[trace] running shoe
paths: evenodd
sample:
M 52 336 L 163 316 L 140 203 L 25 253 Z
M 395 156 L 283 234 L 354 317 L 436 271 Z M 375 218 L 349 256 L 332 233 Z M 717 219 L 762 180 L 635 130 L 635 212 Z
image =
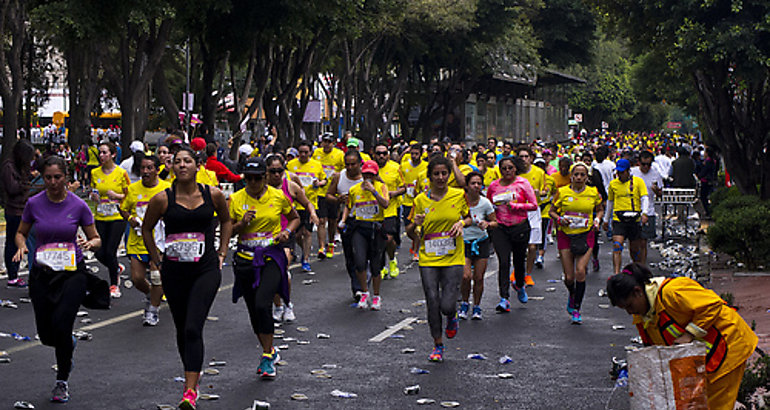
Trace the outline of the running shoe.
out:
M 153 327 L 158 325 L 159 321 L 159 316 L 158 311 L 156 308 L 155 310 L 151 309 L 146 313 L 145 317 L 145 321 L 144 319 L 143 324 L 145 326 Z
M 461 302 L 460 305 L 458 313 L 458 317 L 463 320 L 467 320 L 468 318 L 468 313 L 470 306 L 468 302 Z
M 273 311 L 273 321 L 279 323 L 283 321 L 285 313 L 284 306 L 280 305 L 282 306 L 274 306 Z
M 482 310 L 480 306 L 478 306 L 474 305 L 472 313 L 472 320 L 481 320 L 483 319 L 482 314 Z
M 390 270 L 390 277 L 392 278 L 396 278 L 399 276 L 400 272 L 397 261 L 396 259 L 390 261 L 389 272 Z
M 196 410 L 196 403 L 198 395 L 197 391 L 193 389 L 187 389 L 183 394 L 182 400 L 181 400 L 177 408 L 184 410 Z
M 354 302 L 357 303 L 360 299 L 363 292 L 359 291 L 356 291 L 353 296 Z
M 510 302 L 505 298 L 501 298 L 500 302 L 499 303 L 495 308 L 497 312 L 502 313 L 506 313 L 510 312 Z
M 582 319 L 581 315 L 579 311 L 575 309 L 574 311 L 573 309 L 571 323 L 577 325 L 583 324 L 582 323 Z
M 121 297 L 123 295 L 122 294 L 118 286 L 116 285 L 111 285 L 110 288 L 110 294 L 111 298 L 115 298 L 116 299 Z
M 413 249 L 409 249 L 410 255 L 411 253 L 412 259 L 410 259 L 414 262 L 418 262 L 419 260 L 419 253 Z
M 302 269 L 304 272 L 308 272 L 312 271 L 311 265 L 310 265 L 308 261 L 303 261 L 301 265 Z
M 327 246 L 326 254 L 326 258 L 330 258 L 329 259 L 333 258 L 335 245 L 334 243 L 329 243 Z
M 531 287 L 535 286 L 535 283 L 531 275 L 527 274 L 524 278 L 525 284 L 526 286 L 530 286 Z
M 526 292 L 526 287 L 518 288 L 514 285 L 513 286 L 514 289 L 517 293 L 517 297 L 520 302 L 520 303 L 524 304 L 528 302 L 528 296 Z
M 260 364 L 258 368 L 257 373 L 261 379 L 266 380 L 270 380 L 274 379 L 276 375 L 275 364 L 278 358 L 278 353 L 273 347 L 272 353 L 268 354 L 263 352 L 261 359 Z
M 459 329 L 459 319 L 456 313 L 452 318 L 448 319 L 447 326 L 445 332 L 447 338 L 451 339 L 455 337 Z
M 598 258 L 594 258 L 593 261 L 593 272 L 598 272 L 600 269 L 600 264 Z
M 320 249 L 318 253 L 318 259 L 321 260 L 325 259 L 326 257 L 326 251 L 325 253 L 324 249 Z
M 535 266 L 539 269 L 542 269 L 543 267 L 544 259 L 542 255 L 538 255 L 536 258 L 535 262 Z
M 566 310 L 568 314 L 572 315 L 575 310 L 573 307 L 573 301 L 572 296 L 569 296 L 568 299 L 567 303 Z
M 293 303 L 290 302 L 285 306 L 283 314 L 283 320 L 288 323 L 292 322 L 297 319 L 293 310 Z
M 57 380 L 55 386 L 52 391 L 52 395 L 50 400 L 51 402 L 64 403 L 68 402 L 69 398 L 68 385 L 67 381 Z
M 7 281 L 7 287 L 10 288 L 25 288 L 28 286 L 25 280 L 21 278 L 17 278 L 17 279 Z
M 125 271 L 126 268 L 125 267 L 122 263 L 118 263 L 118 275 L 122 275 Z
M 377 311 L 381 310 L 381 297 L 378 295 L 373 295 L 371 301 L 371 310 L 373 310 Z
M 389 277 L 389 271 L 388 267 L 383 267 L 380 272 L 380 275 L 382 279 L 387 280 Z
M 435 362 L 443 362 L 444 345 L 436 345 L 429 356 L 429 360 Z
M 369 292 L 363 292 L 358 302 L 357 308 L 360 309 L 366 309 L 369 301 Z

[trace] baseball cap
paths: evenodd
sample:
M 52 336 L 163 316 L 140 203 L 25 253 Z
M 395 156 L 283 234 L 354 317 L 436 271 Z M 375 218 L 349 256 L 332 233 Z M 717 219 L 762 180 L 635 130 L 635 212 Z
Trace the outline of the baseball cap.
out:
M 347 147 L 351 147 L 358 148 L 359 144 L 359 140 L 358 139 L 354 137 L 349 137 L 346 144 Z
M 246 162 L 244 168 L 243 173 L 249 175 L 264 175 L 266 172 L 266 165 L 263 159 L 258 157 L 248 159 Z
M 537 156 L 533 162 L 533 164 L 537 164 L 540 163 L 545 164 L 546 162 L 544 158 Z
M 626 159 L 621 159 L 617 161 L 615 170 L 618 172 L 622 172 L 628 170 L 630 167 L 630 162 Z
M 334 141 L 335 139 L 333 134 L 328 132 L 322 134 L 321 139 L 323 141 Z
M 379 167 L 376 162 L 372 160 L 367 160 L 369 161 L 365 161 L 361 169 L 361 173 L 365 173 L 378 174 L 379 170 Z
M 292 147 L 287 150 L 287 155 L 291 155 L 295 157 L 298 157 L 299 155 L 299 153 L 297 149 L 293 147 Z
M 250 144 L 246 143 L 245 143 L 240 146 L 239 146 L 238 150 L 240 154 L 246 156 L 250 156 L 254 150 L 254 149 Z
M 196 151 L 201 151 L 205 149 L 206 145 L 206 143 L 204 139 L 200 137 L 195 137 L 197 138 L 193 138 L 190 145 L 193 150 Z
M 140 152 L 144 151 L 144 145 L 141 141 L 135 140 L 130 144 L 130 148 L 131 152 Z

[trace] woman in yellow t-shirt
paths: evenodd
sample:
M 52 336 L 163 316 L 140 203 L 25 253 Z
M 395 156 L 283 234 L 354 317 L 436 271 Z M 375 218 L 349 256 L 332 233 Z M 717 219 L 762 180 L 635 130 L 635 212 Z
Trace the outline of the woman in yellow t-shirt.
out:
M 109 271 L 111 297 L 116 298 L 122 297 L 119 287 L 119 270 L 123 266 L 119 266 L 117 258 L 117 252 L 122 236 L 125 232 L 126 223 L 119 212 L 119 205 L 126 196 L 130 182 L 127 172 L 118 166 L 114 161 L 117 154 L 117 147 L 111 142 L 102 142 L 97 149 L 101 166 L 91 171 L 91 184 L 92 192 L 90 196 L 91 200 L 96 202 L 95 224 L 97 231 L 102 239 L 102 245 L 95 255 L 98 261 L 104 265 Z
M 242 295 L 246 304 L 253 329 L 262 347 L 263 351 L 257 373 L 262 379 L 271 379 L 276 376 L 275 363 L 279 359 L 277 352 L 273 347 L 274 322 L 272 315 L 273 296 L 279 293 L 288 304 L 289 296 L 288 260 L 281 244 L 289 240 L 291 233 L 299 227 L 299 216 L 282 191 L 267 184 L 265 176 L 267 168 L 263 158 L 251 158 L 245 163 L 244 172 L 246 187 L 230 195 L 229 212 L 234 223 L 233 230 L 238 236 L 238 247 L 234 259 L 235 284 L 233 293 L 235 301 Z M 288 221 L 286 228 L 281 229 L 281 216 L 285 216 Z
M 123 218 L 127 220 L 131 229 L 126 243 L 127 255 L 130 261 L 131 279 L 136 289 L 144 294 L 146 298 L 144 313 L 142 320 L 143 326 L 156 326 L 159 321 L 158 311 L 163 293 L 159 270 L 151 270 L 148 279 L 147 274 L 150 259 L 141 234 L 141 227 L 150 199 L 156 194 L 163 191 L 172 185 L 158 177 L 158 169 L 161 163 L 159 158 L 153 155 L 142 157 L 139 167 L 141 179 L 129 186 L 127 195 L 122 202 L 120 211 Z M 162 247 L 165 235 L 162 221 L 153 231 L 157 244 Z
M 357 307 L 365 310 L 370 304 L 372 310 L 381 310 L 380 284 L 382 279 L 380 272 L 384 264 L 385 247 L 386 239 L 382 226 L 384 218 L 384 210 L 389 206 L 389 195 L 386 185 L 376 179 L 380 168 L 375 161 L 369 160 L 364 163 L 361 169 L 363 181 L 351 187 L 348 194 L 348 200 L 339 225 L 343 232 L 347 229 L 353 229 L 352 240 L 356 274 L 362 291 Z M 372 273 L 372 292 L 374 296 L 370 296 L 367 280 L 367 262 Z M 355 219 L 352 226 L 347 226 L 346 222 L 352 211 Z
M 428 165 L 427 172 L 430 182 L 430 190 L 419 194 L 415 199 L 409 220 L 413 222 L 406 228 L 412 235 L 420 238 L 419 263 L 422 284 L 426 299 L 426 304 L 431 335 L 434 340 L 434 348 L 428 359 L 437 362 L 443 361 L 442 314 L 447 316 L 446 338 L 454 338 L 459 328 L 459 319 L 457 315 L 457 302 L 459 295 L 459 286 L 462 279 L 465 259 L 463 228 L 472 224 L 468 204 L 463 190 L 447 186 L 453 167 L 449 159 L 442 156 L 433 156 Z
M 580 324 L 582 320 L 580 309 L 585 292 L 586 285 L 585 281 L 587 266 L 592 255 L 592 250 L 596 237 L 595 232 L 599 231 L 603 215 L 602 198 L 595 187 L 586 186 L 586 181 L 588 177 L 588 166 L 581 161 L 572 166 L 570 173 L 571 184 L 560 188 L 554 198 L 552 207 L 549 213 L 552 220 L 556 222 L 558 228 L 557 237 L 557 243 L 564 274 L 564 281 L 569 293 L 567 305 L 567 311 L 571 316 L 572 324 Z

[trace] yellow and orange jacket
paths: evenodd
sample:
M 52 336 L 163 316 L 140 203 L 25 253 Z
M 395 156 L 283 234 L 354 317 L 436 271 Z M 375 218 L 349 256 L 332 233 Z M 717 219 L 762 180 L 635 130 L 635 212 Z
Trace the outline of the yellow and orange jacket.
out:
M 634 315 L 634 322 L 645 345 L 672 345 L 674 340 L 686 332 L 691 333 L 695 339 L 704 342 L 707 348 L 706 364 L 707 378 L 713 382 L 744 363 L 756 348 L 759 339 L 739 314 L 722 300 L 714 291 L 704 288 L 694 280 L 684 277 L 674 278 L 653 278 L 650 284 L 646 285 L 646 293 L 652 309 L 645 315 Z

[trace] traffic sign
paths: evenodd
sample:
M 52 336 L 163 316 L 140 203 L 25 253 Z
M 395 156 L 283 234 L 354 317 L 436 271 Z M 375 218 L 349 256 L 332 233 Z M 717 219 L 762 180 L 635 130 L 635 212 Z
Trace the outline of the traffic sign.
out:
M 574 120 L 579 123 L 583 121 L 583 118 L 582 113 L 575 113 L 574 116 Z

